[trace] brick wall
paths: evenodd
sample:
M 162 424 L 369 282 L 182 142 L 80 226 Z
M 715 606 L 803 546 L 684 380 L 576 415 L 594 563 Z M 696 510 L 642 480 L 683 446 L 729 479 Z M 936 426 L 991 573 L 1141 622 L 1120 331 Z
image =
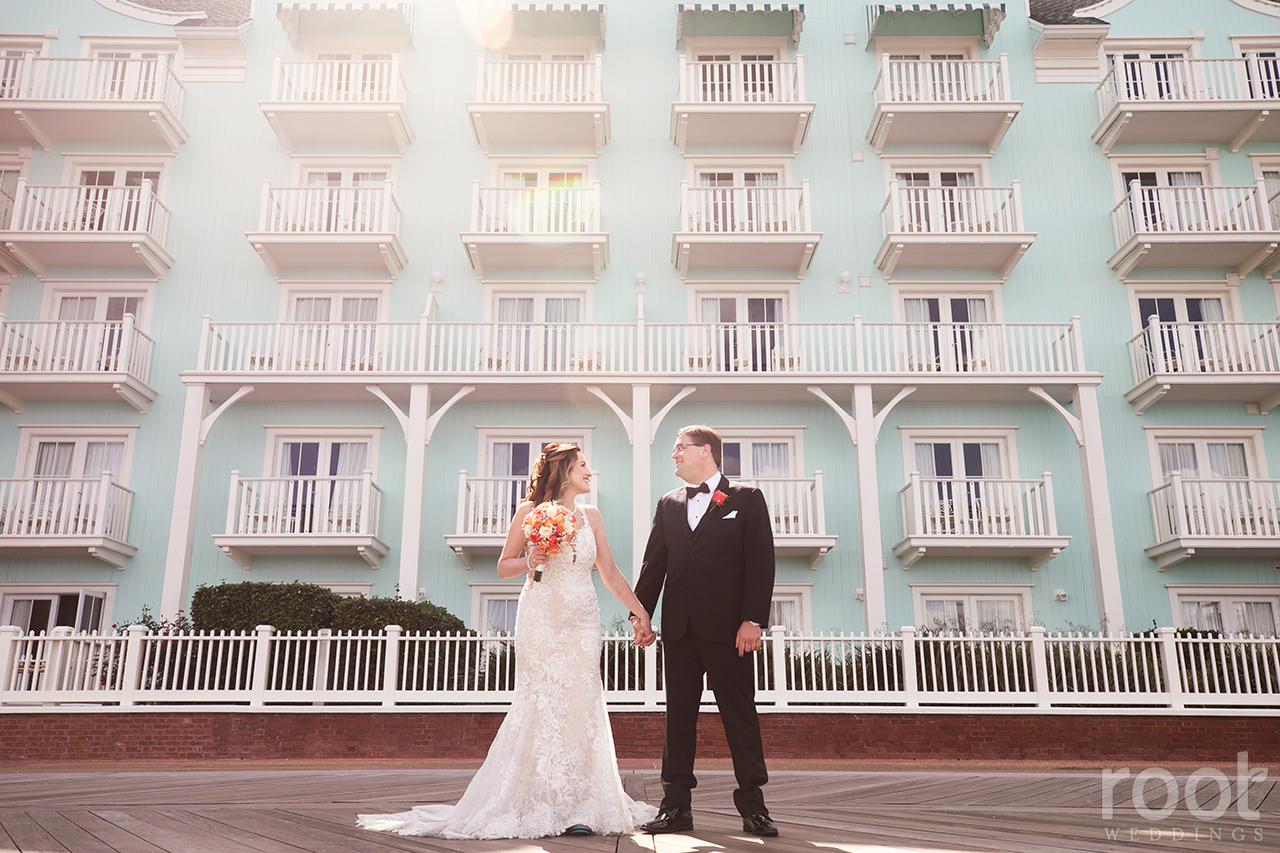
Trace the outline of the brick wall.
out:
M 967 759 L 1055 761 L 1234 762 L 1237 751 L 1247 750 L 1253 763 L 1280 762 L 1280 719 L 1264 716 L 961 714 L 782 714 L 761 715 L 766 755 L 776 759 Z M 483 758 L 503 716 L 499 713 L 428 713 L 117 712 L 0 714 L 0 761 L 156 759 L 202 759 Z M 623 712 L 611 714 L 618 757 L 658 759 L 661 754 L 664 718 L 661 713 Z M 729 757 L 718 716 L 706 714 L 699 728 L 699 756 Z

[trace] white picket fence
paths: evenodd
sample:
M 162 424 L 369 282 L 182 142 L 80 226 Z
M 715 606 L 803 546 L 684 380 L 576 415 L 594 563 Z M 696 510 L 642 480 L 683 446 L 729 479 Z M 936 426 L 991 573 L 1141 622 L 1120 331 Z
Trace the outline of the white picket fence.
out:
M 482 187 L 478 181 L 473 183 L 470 232 L 490 234 L 532 234 L 543 235 L 597 233 L 601 231 L 600 208 L 600 182 L 596 181 L 592 186 L 558 187 Z
M 1069 707 L 1181 709 L 1190 708 L 1280 708 L 1280 640 L 1177 632 L 1170 628 L 1118 637 L 1083 634 L 1049 634 L 1037 626 L 1022 634 L 930 634 L 907 626 L 893 636 L 787 635 L 780 626 L 767 631 L 763 649 L 753 655 L 758 706 L 803 713 L 857 706 L 984 709 Z M 319 710 L 332 705 L 368 705 L 440 711 L 509 705 L 515 689 L 514 639 L 508 636 L 406 635 L 395 625 L 380 633 L 278 634 L 268 625 L 246 634 L 150 634 L 142 625 L 111 635 L 73 634 L 69 627 L 27 636 L 14 626 L 0 627 L 0 705 L 12 708 L 96 705 L 135 707 L 309 704 Z M 610 706 L 656 709 L 664 704 L 660 644 L 639 650 L 625 634 L 604 636 L 600 670 Z
M 381 489 L 372 479 L 371 471 L 365 470 L 361 476 L 289 476 L 258 478 L 243 477 L 235 470 L 231 475 L 226 524 L 227 535 L 306 536 L 341 534 L 379 534 Z
M 1214 59 L 1172 58 L 1168 59 L 1117 59 L 1096 90 L 1100 116 L 1104 118 L 1121 102 L 1169 102 L 1174 103 L 1240 101 L 1280 101 L 1280 62 L 1276 58 L 1253 55 L 1244 58 Z
M 950 104 L 962 104 L 980 102 L 1006 102 L 1012 100 L 1007 54 L 1001 54 L 998 60 L 915 60 L 893 59 L 887 54 L 881 54 L 878 76 L 873 87 L 874 98 L 879 102 Z
M 308 233 L 366 235 L 398 233 L 400 221 L 400 209 L 394 194 L 392 182 L 386 181 L 377 186 L 311 187 L 272 187 L 268 181 L 263 183 L 258 232 L 281 234 Z
M 749 233 L 801 233 L 813 231 L 808 180 L 798 187 L 760 186 L 710 187 L 689 185 L 687 181 L 681 181 L 681 231 L 700 233 L 744 234 Z

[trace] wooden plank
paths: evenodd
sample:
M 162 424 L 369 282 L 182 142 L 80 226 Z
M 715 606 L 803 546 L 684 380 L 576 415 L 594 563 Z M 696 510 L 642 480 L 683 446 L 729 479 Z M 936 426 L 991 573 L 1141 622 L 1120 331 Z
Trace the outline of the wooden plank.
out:
M 103 842 L 58 812 L 34 812 L 32 816 L 42 828 L 69 850 L 79 853 L 115 853 L 115 848 Z
M 58 813 L 67 820 L 119 853 L 156 853 L 163 850 L 89 811 L 71 810 L 63 810 Z
M 29 851 L 40 851 L 40 853 L 65 853 L 69 850 L 43 829 L 35 818 L 27 812 L 15 811 L 8 811 L 0 815 L 0 824 L 18 850 Z

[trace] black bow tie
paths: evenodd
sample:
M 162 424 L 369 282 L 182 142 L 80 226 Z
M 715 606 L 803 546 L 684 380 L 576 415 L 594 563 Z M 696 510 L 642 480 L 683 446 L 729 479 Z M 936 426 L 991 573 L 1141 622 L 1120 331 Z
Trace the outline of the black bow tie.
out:
M 710 493 L 710 488 L 705 482 L 698 486 L 687 486 L 686 489 L 687 499 L 690 499 L 700 493 Z

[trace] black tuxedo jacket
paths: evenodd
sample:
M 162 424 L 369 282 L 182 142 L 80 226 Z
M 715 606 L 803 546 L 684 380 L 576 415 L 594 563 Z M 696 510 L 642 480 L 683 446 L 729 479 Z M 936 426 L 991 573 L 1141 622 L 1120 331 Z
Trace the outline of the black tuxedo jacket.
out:
M 695 531 L 688 527 L 686 492 L 683 486 L 659 498 L 635 591 L 640 603 L 652 614 L 661 593 L 663 602 L 661 626 L 664 639 L 677 640 L 689 629 L 706 641 L 733 642 L 743 620 L 767 625 L 775 577 L 774 545 L 769 513 L 762 493 L 754 487 L 733 485 L 723 476 L 717 489 L 728 496 L 721 506 L 712 501 Z

